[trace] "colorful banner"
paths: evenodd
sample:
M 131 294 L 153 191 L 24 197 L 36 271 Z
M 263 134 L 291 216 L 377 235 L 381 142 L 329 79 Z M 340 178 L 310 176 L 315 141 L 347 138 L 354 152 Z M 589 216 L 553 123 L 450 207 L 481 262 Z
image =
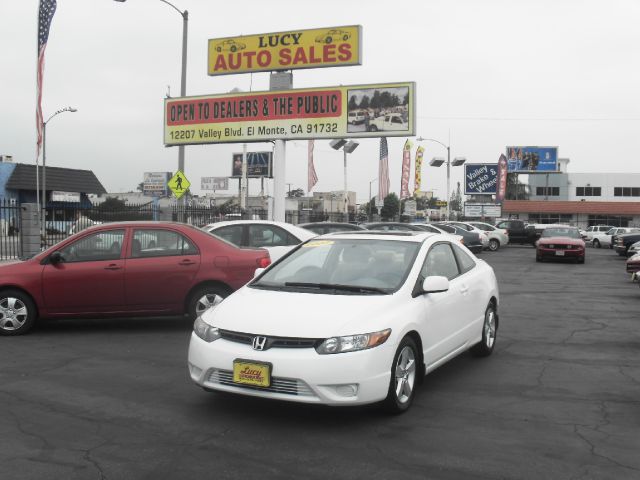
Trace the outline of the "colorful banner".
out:
M 308 142 L 308 192 L 310 193 L 312 189 L 316 184 L 318 180 L 317 174 L 315 170 L 313 157 L 314 145 L 314 139 L 309 139 Z
M 415 169 L 414 190 L 414 196 L 417 196 L 419 194 L 421 187 L 421 171 L 423 159 L 424 147 L 421 146 L 416 149 Z
M 361 26 L 346 26 L 272 33 L 245 36 L 210 39 L 208 43 L 208 72 L 210 76 L 253 72 L 361 65 Z
M 496 203 L 502 203 L 506 196 L 507 183 L 508 169 L 508 164 L 506 156 L 503 154 L 501 154 L 498 163 L 498 171 L 497 188 L 495 198 Z
M 411 153 L 412 143 L 407 139 L 404 146 L 403 151 L 402 171 L 401 180 L 400 198 L 401 200 L 409 197 L 409 181 L 410 173 Z
M 558 172 L 557 151 L 558 147 L 548 147 L 527 146 L 523 147 L 507 147 L 507 153 L 508 171 L 511 173 L 545 173 Z
M 498 180 L 498 164 L 465 164 L 465 187 L 464 191 L 465 195 L 491 195 L 496 193 Z
M 242 93 L 176 98 L 166 98 L 164 108 L 164 142 L 166 146 L 178 145 L 268 141 L 278 139 L 289 140 L 397 136 L 415 136 L 415 82 L 401 83 L 317 88 L 277 91 Z

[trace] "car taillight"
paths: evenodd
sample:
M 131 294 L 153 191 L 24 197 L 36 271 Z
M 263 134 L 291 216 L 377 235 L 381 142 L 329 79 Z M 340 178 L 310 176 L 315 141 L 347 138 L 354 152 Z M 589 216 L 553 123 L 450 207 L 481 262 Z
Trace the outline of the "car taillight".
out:
M 257 264 L 259 268 L 264 268 L 268 267 L 271 263 L 270 257 L 268 256 L 266 257 L 262 257 L 256 260 Z
M 508 229 L 504 229 L 506 230 L 504 231 L 506 235 L 509 235 L 509 230 Z

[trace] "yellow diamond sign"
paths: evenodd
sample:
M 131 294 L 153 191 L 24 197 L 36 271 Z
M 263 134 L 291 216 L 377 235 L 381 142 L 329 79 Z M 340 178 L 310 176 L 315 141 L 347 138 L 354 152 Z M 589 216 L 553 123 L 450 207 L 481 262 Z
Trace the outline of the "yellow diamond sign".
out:
M 187 191 L 189 189 L 190 183 L 182 171 L 177 171 L 167 184 L 171 191 L 172 191 L 176 198 L 181 198 Z

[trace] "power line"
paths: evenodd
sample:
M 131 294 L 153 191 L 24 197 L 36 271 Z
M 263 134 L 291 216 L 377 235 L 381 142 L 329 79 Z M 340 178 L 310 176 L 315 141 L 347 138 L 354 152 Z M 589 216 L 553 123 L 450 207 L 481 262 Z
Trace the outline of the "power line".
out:
M 539 121 L 584 122 L 631 121 L 640 121 L 640 117 L 465 117 L 443 116 L 418 116 L 416 118 L 432 120 L 451 120 L 474 121 Z

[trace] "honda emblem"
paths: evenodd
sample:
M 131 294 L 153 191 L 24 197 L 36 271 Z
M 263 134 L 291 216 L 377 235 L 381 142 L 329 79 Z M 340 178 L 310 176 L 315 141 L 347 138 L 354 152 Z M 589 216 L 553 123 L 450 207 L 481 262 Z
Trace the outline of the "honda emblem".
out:
M 267 340 L 267 337 L 261 336 L 257 336 L 253 338 L 252 345 L 253 349 L 261 351 L 265 349 L 266 344 Z

